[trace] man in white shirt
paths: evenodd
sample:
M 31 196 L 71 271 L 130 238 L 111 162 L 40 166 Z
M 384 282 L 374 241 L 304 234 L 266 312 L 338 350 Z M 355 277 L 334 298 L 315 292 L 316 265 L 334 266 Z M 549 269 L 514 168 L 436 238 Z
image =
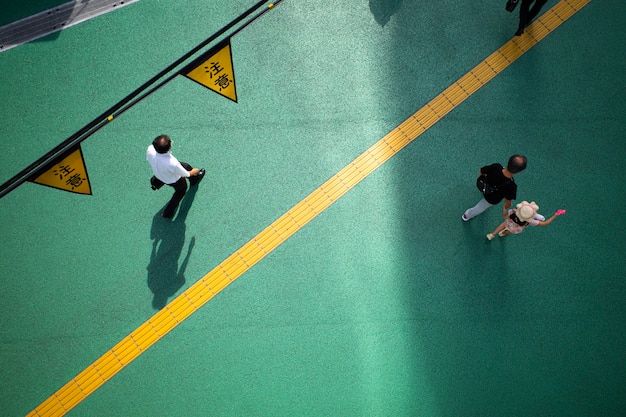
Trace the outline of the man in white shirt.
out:
M 166 184 L 174 188 L 175 192 L 161 215 L 165 218 L 173 218 L 177 208 L 180 202 L 186 193 L 187 187 L 186 178 L 189 178 L 189 182 L 191 186 L 197 185 L 203 177 L 205 173 L 205 169 L 200 169 L 194 168 L 187 163 L 178 161 L 171 153 L 172 141 L 167 135 L 160 135 L 154 139 L 151 145 L 147 148 L 146 158 L 152 169 L 154 176 L 151 180 L 153 190 L 159 189 L 162 185 Z

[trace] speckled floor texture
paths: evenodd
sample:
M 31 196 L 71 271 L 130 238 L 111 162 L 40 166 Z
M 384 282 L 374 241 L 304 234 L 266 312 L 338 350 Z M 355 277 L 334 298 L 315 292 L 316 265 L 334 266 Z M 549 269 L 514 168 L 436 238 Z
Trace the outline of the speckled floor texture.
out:
M 68 412 L 69 416 L 145 417 L 242 416 L 622 417 L 626 407 L 626 289 L 624 252 L 626 65 L 624 56 L 626 3 L 621 0 L 593 0 L 172 330 Z M 236 103 L 178 76 L 81 143 L 93 195 L 80 195 L 26 182 L 0 199 L 0 315 L 0 416 L 25 416 L 223 261 L 513 37 L 519 14 L 505 12 L 505 1 L 285 0 L 231 38 L 238 99 Z M 254 0 L 142 0 L 49 36 L 0 53 L 0 139 L 0 184 L 5 182 L 255 4 Z M 528 156 L 528 169 L 516 176 L 519 200 L 537 201 L 543 215 L 566 209 L 551 225 L 488 241 L 485 236 L 503 220 L 498 206 L 465 224 L 460 215 L 480 198 L 474 183 L 480 166 L 507 160 L 515 152 Z M 159 216 L 172 190 L 151 191 L 145 149 L 158 134 L 170 134 L 176 157 L 206 170 L 206 178 L 185 199 L 173 222 Z M 29 6 L 2 0 L 2 25 L 55 5 L 54 1 Z M 558 3 L 549 0 L 543 12 Z

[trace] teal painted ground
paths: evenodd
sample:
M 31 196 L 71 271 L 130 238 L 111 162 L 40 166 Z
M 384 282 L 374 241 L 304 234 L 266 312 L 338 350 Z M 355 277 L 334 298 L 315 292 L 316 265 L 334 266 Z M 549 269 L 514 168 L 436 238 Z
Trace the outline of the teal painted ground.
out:
M 626 86 L 624 49 L 626 4 L 620 0 L 595 0 L 342 198 L 70 412 L 70 416 L 483 416 L 619 417 L 626 408 L 626 289 L 623 235 Z M 285 1 L 232 39 L 239 103 L 234 103 L 179 77 L 82 143 L 94 196 L 77 195 L 27 183 L 0 199 L 0 290 L 2 297 L 0 336 L 0 416 L 20 416 L 29 412 L 155 313 L 153 305 L 179 294 L 513 36 L 517 16 L 504 11 L 504 1 Z M 0 183 L 6 181 L 248 8 L 254 1 L 141 1 L 0 55 L 1 138 Z M 545 215 L 561 207 L 569 212 L 549 226 L 491 242 L 484 238 L 500 221 L 498 208 L 464 224 L 460 214 L 479 199 L 474 184 L 478 168 L 518 152 L 528 156 L 529 168 L 517 177 L 520 199 L 536 200 Z M 161 132 L 173 137 L 175 156 L 208 170 L 185 218 L 167 224 L 157 215 L 171 192 L 149 190 L 145 148 Z

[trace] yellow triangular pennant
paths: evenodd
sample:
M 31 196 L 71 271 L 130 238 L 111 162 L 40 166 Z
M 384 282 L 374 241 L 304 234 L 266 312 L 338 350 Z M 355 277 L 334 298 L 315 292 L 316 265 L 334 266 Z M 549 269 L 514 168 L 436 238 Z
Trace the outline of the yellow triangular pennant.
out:
M 188 78 L 233 101 L 237 102 L 235 79 L 230 42 L 230 37 L 223 42 L 205 53 L 181 71 L 180 73 Z
M 48 167 L 47 171 L 42 174 L 32 181 L 39 184 L 75 193 L 91 195 L 91 189 L 84 160 L 80 146 L 79 146 L 72 151 L 60 160 L 52 164 Z

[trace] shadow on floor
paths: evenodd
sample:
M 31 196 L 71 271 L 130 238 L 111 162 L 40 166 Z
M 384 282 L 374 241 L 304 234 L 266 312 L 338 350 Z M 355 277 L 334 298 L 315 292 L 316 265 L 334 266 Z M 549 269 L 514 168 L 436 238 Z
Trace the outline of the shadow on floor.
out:
M 161 216 L 162 208 L 154 215 L 150 235 L 151 240 L 153 240 L 150 262 L 147 267 L 148 274 L 147 283 L 154 296 L 152 304 L 154 309 L 159 310 L 166 306 L 169 297 L 173 296 L 186 283 L 185 271 L 195 243 L 195 237 L 192 237 L 184 259 L 179 268 L 178 263 L 184 247 L 186 228 L 185 220 L 197 192 L 198 187 L 190 187 L 182 202 L 177 215 L 174 220 L 166 219 Z

